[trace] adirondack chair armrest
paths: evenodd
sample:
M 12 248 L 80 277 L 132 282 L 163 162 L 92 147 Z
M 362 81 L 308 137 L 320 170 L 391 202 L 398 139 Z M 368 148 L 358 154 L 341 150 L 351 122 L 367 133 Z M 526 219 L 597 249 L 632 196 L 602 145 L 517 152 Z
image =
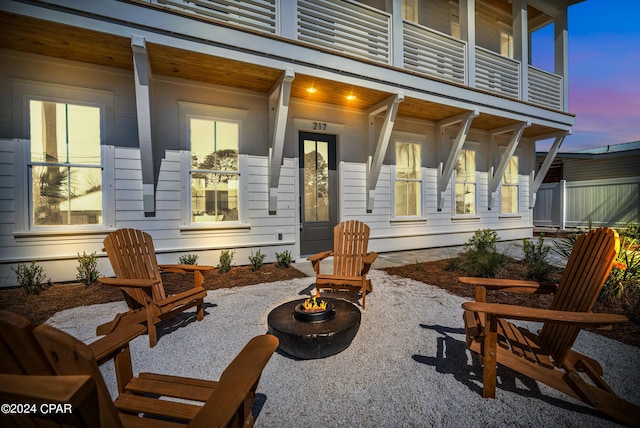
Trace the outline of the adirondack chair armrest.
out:
M 160 280 L 144 279 L 125 279 L 105 277 L 101 277 L 97 279 L 101 283 L 105 285 L 115 286 L 122 287 L 131 287 L 148 288 L 161 282 Z
M 146 333 L 146 328 L 140 324 L 126 324 L 117 328 L 112 332 L 105 336 L 93 342 L 88 345 L 94 354 L 94 355 L 99 366 L 100 365 L 111 359 L 123 349 L 127 347 L 130 341 L 142 334 Z
M 616 323 L 628 322 L 628 318 L 622 315 L 601 313 L 560 311 L 525 307 L 521 306 L 502 304 L 475 302 L 466 302 L 462 304 L 463 309 L 474 312 L 478 312 L 485 313 L 489 315 L 495 315 L 499 318 L 540 322 L 548 322 L 558 324 L 563 324 L 590 327 L 595 327 L 608 325 Z
M 333 255 L 333 251 L 325 251 L 313 255 L 308 257 L 307 260 L 312 262 L 313 263 L 320 261 L 332 255 Z
M 77 403 L 85 397 L 95 389 L 95 383 L 91 376 L 87 375 L 32 375 L 0 374 L 0 398 L 4 402 L 8 401 L 11 402 L 44 404 L 54 403 L 65 404 Z
M 205 265 L 176 264 L 175 264 L 160 264 L 158 266 L 160 270 L 164 272 L 187 273 L 198 271 L 200 272 L 212 270 L 215 268 L 213 266 Z
M 532 294 L 537 292 L 540 290 L 544 290 L 538 282 L 534 281 L 503 279 L 475 277 L 457 277 L 458 281 L 461 283 L 474 286 L 482 286 L 489 290 L 496 291 L 514 292 L 521 293 Z
M 376 259 L 377 257 L 377 253 L 375 252 L 369 252 L 363 259 L 363 265 L 362 275 L 366 274 L 369 271 L 372 264 Z

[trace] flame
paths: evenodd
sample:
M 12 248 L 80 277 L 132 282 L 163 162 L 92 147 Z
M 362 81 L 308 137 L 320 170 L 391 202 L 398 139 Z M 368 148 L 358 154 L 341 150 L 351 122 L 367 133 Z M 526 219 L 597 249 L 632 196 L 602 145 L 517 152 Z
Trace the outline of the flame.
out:
M 326 310 L 327 306 L 327 305 L 326 301 L 322 300 L 318 300 L 317 296 L 316 298 L 315 296 L 304 301 L 302 308 L 306 311 L 321 311 Z

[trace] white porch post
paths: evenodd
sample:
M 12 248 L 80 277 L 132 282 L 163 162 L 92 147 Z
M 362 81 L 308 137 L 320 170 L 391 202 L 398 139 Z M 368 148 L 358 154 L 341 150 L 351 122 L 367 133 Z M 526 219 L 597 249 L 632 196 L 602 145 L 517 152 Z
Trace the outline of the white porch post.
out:
M 476 37 L 475 4 L 475 0 L 461 0 L 459 3 L 459 14 L 461 39 L 467 42 L 466 73 L 466 84 L 471 87 L 476 87 Z
M 568 86 L 568 18 L 567 11 L 566 9 L 554 17 L 554 54 L 555 74 L 562 76 L 563 81 L 562 94 L 562 101 L 563 111 L 569 111 L 568 103 L 569 98 L 568 95 L 569 91 Z
M 393 128 L 399 104 L 404 100 L 404 93 L 400 91 L 397 94 L 390 97 L 386 100 L 371 108 L 368 113 L 369 125 L 369 141 L 375 140 L 374 122 L 375 116 L 383 111 L 387 111 L 380 133 L 378 136 L 374 155 L 368 164 L 367 175 L 366 212 L 372 212 L 374 207 L 375 197 L 375 190 L 383 161 L 386 153 L 389 141 Z
M 279 181 L 282 166 L 285 135 L 291 88 L 291 83 L 295 77 L 295 73 L 293 68 L 287 68 L 283 73 L 281 77 L 271 90 L 269 98 L 269 135 L 270 139 L 269 152 L 269 171 L 268 182 L 269 192 L 268 209 L 270 214 L 275 214 L 277 209 L 277 201 Z
M 393 66 L 403 68 L 404 66 L 404 39 L 403 28 L 402 5 L 402 0 L 389 0 L 391 3 L 391 27 L 391 46 L 392 50 L 391 63 Z
M 519 60 L 521 65 L 520 80 L 520 96 L 523 101 L 528 101 L 528 70 L 529 48 L 527 8 L 527 0 L 512 0 L 512 5 L 514 48 L 514 59 Z
M 150 98 L 151 68 L 149 62 L 145 38 L 141 36 L 133 35 L 131 39 L 131 45 L 133 53 L 134 73 L 138 129 L 143 185 L 143 203 L 144 213 L 146 217 L 155 217 L 155 178 L 151 123 L 151 102 Z

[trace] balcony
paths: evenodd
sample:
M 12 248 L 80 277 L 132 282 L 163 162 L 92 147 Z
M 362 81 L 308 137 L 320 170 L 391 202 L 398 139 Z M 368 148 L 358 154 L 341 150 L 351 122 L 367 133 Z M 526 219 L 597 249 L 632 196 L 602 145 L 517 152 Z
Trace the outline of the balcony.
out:
M 427 27 L 408 21 L 395 21 L 391 14 L 352 0 L 298 0 L 294 1 L 258 0 L 248 2 L 201 0 L 136 0 L 174 10 L 184 15 L 213 20 L 250 30 L 296 40 L 313 46 L 370 62 L 401 68 L 431 78 L 477 89 L 559 111 L 563 110 L 564 81 L 561 76 L 527 65 L 525 71 L 521 62 L 478 46 L 469 47 L 467 42 Z M 398 30 L 393 28 L 393 22 L 401 22 L 402 29 Z M 395 51 L 403 54 L 394 56 Z

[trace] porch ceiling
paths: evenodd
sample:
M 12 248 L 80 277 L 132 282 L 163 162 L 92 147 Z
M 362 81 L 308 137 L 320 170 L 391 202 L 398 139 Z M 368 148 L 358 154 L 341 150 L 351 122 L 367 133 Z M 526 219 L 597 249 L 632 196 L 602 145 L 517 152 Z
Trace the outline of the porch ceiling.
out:
M 4 12 L 0 12 L 0 38 L 3 42 L 2 47 L 6 49 L 48 56 L 133 71 L 131 40 L 127 38 Z M 168 76 L 218 85 L 235 87 L 267 94 L 281 76 L 282 70 L 257 64 L 253 64 L 152 43 L 147 44 L 152 74 L 162 76 Z M 291 97 L 336 105 L 355 109 L 366 110 L 389 97 L 390 93 L 359 86 L 354 86 L 335 80 L 322 79 L 312 76 L 296 73 L 292 86 Z M 463 112 L 464 109 L 413 98 L 407 97 L 399 106 L 398 116 L 434 121 L 438 121 Z M 493 115 L 482 114 L 473 121 L 473 128 L 488 131 L 513 124 L 515 120 Z M 525 130 L 523 137 L 533 137 L 557 131 L 553 128 L 534 124 Z M 318 90 L 312 94 L 306 91 L 311 86 Z M 348 100 L 346 95 L 354 95 L 356 99 Z

